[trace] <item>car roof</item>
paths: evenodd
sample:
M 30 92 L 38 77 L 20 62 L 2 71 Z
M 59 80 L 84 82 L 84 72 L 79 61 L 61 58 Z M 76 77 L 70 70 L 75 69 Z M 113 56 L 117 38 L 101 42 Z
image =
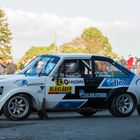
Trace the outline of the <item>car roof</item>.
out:
M 46 55 L 55 56 L 59 57 L 63 59 L 64 58 L 91 58 L 92 56 L 106 58 L 110 58 L 108 57 L 94 54 L 88 54 L 74 53 L 59 53 L 57 54 L 43 54 Z

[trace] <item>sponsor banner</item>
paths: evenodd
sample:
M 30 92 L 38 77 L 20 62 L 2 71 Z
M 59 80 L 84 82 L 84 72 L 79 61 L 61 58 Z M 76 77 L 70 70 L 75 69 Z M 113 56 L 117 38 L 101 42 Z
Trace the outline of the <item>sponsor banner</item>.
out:
M 48 89 L 48 93 L 50 94 L 54 94 L 59 92 L 62 93 L 67 93 L 72 92 L 72 86 L 50 86 Z
M 100 83 L 99 89 L 100 87 L 103 88 L 110 88 L 118 86 L 129 86 L 132 80 L 132 78 L 105 78 L 101 84 Z
M 67 79 L 69 78 L 65 78 L 63 79 L 57 79 L 56 81 L 56 85 L 60 86 L 63 85 L 72 85 L 79 86 L 77 85 L 81 86 L 84 85 L 84 79 L 82 78 L 75 78 L 77 79 L 73 78 L 71 78 Z

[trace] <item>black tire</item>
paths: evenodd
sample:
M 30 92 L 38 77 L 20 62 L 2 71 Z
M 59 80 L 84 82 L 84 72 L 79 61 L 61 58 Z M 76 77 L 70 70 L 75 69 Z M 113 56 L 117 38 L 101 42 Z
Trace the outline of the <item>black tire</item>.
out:
M 117 95 L 113 98 L 111 103 L 109 107 L 109 110 L 112 115 L 116 117 L 127 117 L 131 115 L 134 111 L 136 106 L 136 100 L 134 96 L 128 93 L 123 93 L 125 94 L 119 94 Z
M 27 117 L 31 114 L 32 110 L 32 106 L 30 98 L 27 95 L 23 94 L 19 94 L 14 96 L 13 96 L 9 99 L 7 101 L 3 107 L 3 113 L 5 117 L 9 120 L 20 121 L 18 120 L 23 120 L 27 119 Z
M 79 113 L 85 117 L 90 117 L 96 113 L 96 111 L 80 111 Z

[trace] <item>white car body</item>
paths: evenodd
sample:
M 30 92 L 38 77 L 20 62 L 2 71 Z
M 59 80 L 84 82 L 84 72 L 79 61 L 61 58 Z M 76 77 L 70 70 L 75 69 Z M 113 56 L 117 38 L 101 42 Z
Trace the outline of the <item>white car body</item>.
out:
M 45 103 L 46 109 L 65 109 L 80 108 L 85 105 L 88 101 L 88 99 L 94 98 L 94 101 L 98 96 L 98 98 L 102 98 L 107 95 L 106 94 L 105 92 L 101 92 L 103 90 L 101 89 L 107 90 L 111 88 L 113 90 L 118 89 L 118 91 L 122 88 L 127 88 L 125 92 L 128 92 L 134 95 L 136 99 L 138 106 L 140 103 L 140 76 L 139 76 L 132 74 L 126 81 L 122 78 L 111 78 L 105 77 L 102 81 L 102 82 L 98 85 L 97 90 L 101 91 L 95 94 L 89 93 L 85 94 L 83 90 L 80 90 L 79 87 L 84 87 L 85 85 L 85 79 L 82 77 L 77 78 L 73 77 L 69 78 L 59 78 L 61 79 L 59 84 L 55 81 L 54 75 L 56 71 L 62 63 L 66 60 L 74 59 L 83 60 L 87 59 L 90 60 L 93 55 L 89 54 L 57 54 L 52 56 L 58 56 L 60 59 L 51 72 L 48 76 L 40 75 L 31 76 L 26 74 L 22 74 L 4 75 L 0 76 L 0 109 L 1 111 L 3 107 L 6 102 L 13 96 L 19 93 L 27 94 L 32 100 L 33 104 L 33 108 L 38 111 L 41 110 L 42 106 L 43 99 L 45 98 Z M 77 88 L 79 89 L 79 94 L 80 98 L 75 98 L 74 97 L 74 96 L 77 91 L 76 87 Z M 67 93 L 70 93 L 70 97 L 66 98 L 65 97 Z M 96 56 L 99 57 L 101 56 Z M 61 94 L 56 94 L 59 93 Z M 71 97 L 73 98 L 68 98 Z

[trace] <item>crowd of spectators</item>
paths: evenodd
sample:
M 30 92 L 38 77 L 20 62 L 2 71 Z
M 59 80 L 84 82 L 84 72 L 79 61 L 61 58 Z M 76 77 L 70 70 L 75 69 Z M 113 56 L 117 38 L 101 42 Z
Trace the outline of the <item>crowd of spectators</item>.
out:
M 134 72 L 136 74 L 140 74 L 140 58 L 134 57 L 130 55 L 129 55 L 127 59 L 126 59 L 122 56 L 121 60 L 120 61 L 121 64 L 126 67 L 130 70 Z

